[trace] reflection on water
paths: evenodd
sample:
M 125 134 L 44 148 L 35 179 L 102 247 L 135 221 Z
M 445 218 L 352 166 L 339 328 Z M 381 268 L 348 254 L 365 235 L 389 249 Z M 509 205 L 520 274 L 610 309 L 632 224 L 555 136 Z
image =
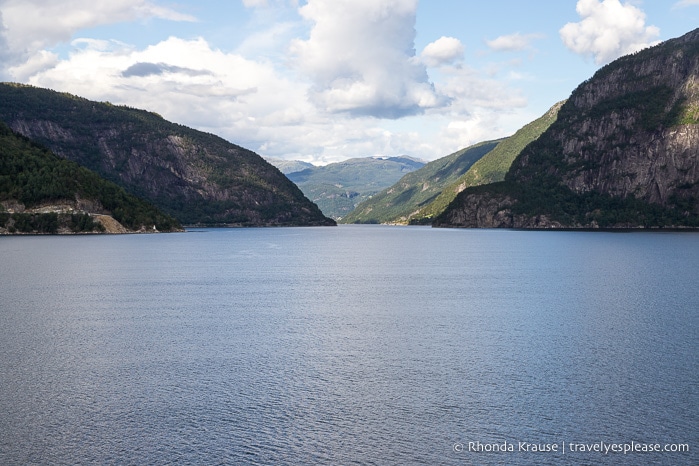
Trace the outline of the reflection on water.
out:
M 146 463 L 315 464 L 561 464 L 696 464 L 699 410 L 699 289 L 699 236 L 694 234 L 479 231 L 346 225 L 338 228 L 205 230 L 197 234 L 0 238 L 2 309 L 0 313 L 0 464 Z M 488 453 L 468 453 L 468 441 L 507 442 L 605 442 L 690 443 L 691 452 L 609 456 L 597 453 Z M 462 442 L 467 450 L 453 451 Z

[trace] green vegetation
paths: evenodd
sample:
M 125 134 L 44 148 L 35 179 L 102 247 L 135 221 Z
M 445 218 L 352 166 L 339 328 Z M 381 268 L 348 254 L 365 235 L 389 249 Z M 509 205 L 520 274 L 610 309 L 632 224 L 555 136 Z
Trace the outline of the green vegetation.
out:
M 696 208 L 696 199 L 676 197 L 673 201 L 673 207 L 668 208 L 630 196 L 623 198 L 592 191 L 580 194 L 574 192 L 551 177 L 541 177 L 534 183 L 521 183 L 506 181 L 469 188 L 458 195 L 446 210 L 433 219 L 435 225 L 444 226 L 449 224 L 448 218 L 452 210 L 463 208 L 466 197 L 472 194 L 507 195 L 517 200 L 510 209 L 513 216 L 521 215 L 532 217 L 544 215 L 551 220 L 572 227 L 627 228 L 658 228 L 678 226 L 691 227 L 699 227 L 699 217 L 691 211 Z
M 450 155 L 431 162 L 419 169 L 404 176 L 394 185 L 383 190 L 366 201 L 358 205 L 352 213 L 342 219 L 342 223 L 407 223 L 412 215 L 435 199 L 445 188 L 453 183 L 471 168 L 473 164 L 495 148 L 501 140 L 495 140 L 477 144 L 461 150 Z
M 122 187 L 130 194 L 147 200 L 184 224 L 286 225 L 330 225 L 335 223 L 324 217 L 317 207 L 306 199 L 301 191 L 281 173 L 258 155 L 214 135 L 166 121 L 158 114 L 129 107 L 91 101 L 72 95 L 24 85 L 0 83 L 0 120 L 65 158 L 89 169 Z
M 572 124 L 582 118 L 600 119 L 614 112 L 623 113 L 633 113 L 637 118 L 637 129 L 649 131 L 656 129 L 660 126 L 673 126 L 676 122 L 676 108 L 672 107 L 673 89 L 667 86 L 661 85 L 647 89 L 626 93 L 601 101 L 584 113 L 577 112 L 573 113 L 566 113 L 565 117 L 568 124 Z
M 425 166 L 423 162 L 407 157 L 373 158 L 372 157 L 350 159 L 340 162 L 318 167 L 312 167 L 286 175 L 302 190 L 306 196 L 318 205 L 325 215 L 338 219 L 344 217 L 360 203 L 383 189 L 392 185 L 404 175 Z
M 171 231 L 179 228 L 178 222 L 150 205 L 125 192 L 122 188 L 104 180 L 94 173 L 72 162 L 60 159 L 47 149 L 12 131 L 4 124 L 0 122 L 0 201 L 18 201 L 28 208 L 37 207 L 45 204 L 64 203 L 75 205 L 79 198 L 100 205 L 125 227 L 132 230 L 156 228 L 160 231 Z M 69 214 L 48 213 L 44 214 L 12 213 L 0 213 L 0 227 L 7 227 L 10 222 L 13 229 L 20 232 L 33 231 L 51 233 L 57 232 L 60 226 L 75 232 L 102 231 L 103 227 L 84 212 Z
M 347 189 L 330 184 L 326 184 L 306 183 L 307 184 L 298 184 L 304 195 L 317 205 L 325 215 L 338 220 L 345 216 L 354 209 L 361 199 L 365 199 L 375 192 L 363 193 Z
M 69 214 L 47 213 L 36 214 L 18 213 L 0 213 L 0 228 L 5 228 L 10 233 L 34 233 L 55 234 L 59 232 L 59 228 L 65 229 L 75 233 L 104 232 L 105 228 L 101 223 L 97 222 L 87 213 Z
M 606 194 L 593 191 L 582 193 L 576 193 L 552 179 L 540 178 L 537 183 L 520 185 L 509 191 L 517 193 L 518 202 L 511 207 L 514 215 L 523 214 L 529 216 L 544 215 L 565 225 L 596 225 L 602 228 L 625 227 L 663 227 L 677 225 L 699 227 L 699 217 L 691 214 L 691 208 L 686 210 L 678 207 L 667 208 L 656 204 L 652 204 L 632 196 L 624 198 L 610 196 Z
M 670 126 L 685 125 L 692 125 L 699 124 L 699 103 L 687 104 L 687 98 L 682 98 L 677 101 L 669 113 L 668 118 Z
M 502 181 L 517 155 L 530 143 L 536 139 L 555 122 L 559 111 L 564 101 L 556 104 L 539 118 L 521 128 L 513 135 L 503 140 L 491 151 L 486 154 L 479 160 L 463 175 L 449 186 L 445 188 L 437 198 L 413 216 L 411 222 L 425 224 L 430 223 L 432 218 L 437 216 L 446 209 L 459 192 L 469 187 L 489 184 Z
M 427 164 L 421 169 L 406 176 L 394 185 L 377 194 L 359 206 L 342 221 L 348 223 L 399 223 L 426 224 L 446 209 L 460 191 L 469 187 L 502 181 L 516 156 L 530 143 L 538 138 L 556 119 L 563 102 L 559 102 L 538 119 L 524 126 L 513 135 L 505 139 L 478 144 Z
M 653 204 L 632 195 L 622 198 L 595 191 L 576 193 L 562 183 L 560 178 L 552 173 L 568 173 L 574 170 L 590 170 L 597 167 L 595 160 L 581 160 L 571 165 L 565 161 L 561 155 L 564 151 L 556 132 L 544 135 L 526 148 L 522 155 L 528 158 L 528 163 L 519 165 L 508 173 L 503 184 L 482 186 L 483 191 L 510 195 L 518 201 L 512 206 L 512 214 L 530 216 L 545 215 L 552 220 L 571 226 L 596 225 L 603 228 L 643 226 L 648 227 L 684 226 L 695 227 L 699 226 L 699 218 L 696 213 L 697 200 L 692 197 L 692 184 L 679 187 L 667 206 Z M 465 190 L 449 208 L 459 208 L 459 200 L 471 193 L 478 192 L 473 189 Z M 552 130 L 566 130 L 563 126 L 553 125 Z M 642 127 L 649 128 L 643 122 Z
M 435 218 L 434 225 L 447 226 L 451 219 L 468 222 L 488 222 L 496 212 L 479 211 L 475 221 L 473 206 L 465 204 L 473 193 L 479 201 L 479 209 L 508 209 L 516 224 L 527 224 L 541 216 L 565 226 L 575 228 L 628 228 L 699 227 L 699 182 L 695 174 L 696 139 L 691 131 L 676 140 L 673 126 L 699 124 L 699 104 L 695 77 L 699 56 L 699 30 L 683 37 L 617 60 L 598 71 L 593 78 L 581 84 L 559 110 L 557 118 L 540 137 L 526 146 L 515 159 L 503 182 L 468 188 L 461 192 L 440 216 Z

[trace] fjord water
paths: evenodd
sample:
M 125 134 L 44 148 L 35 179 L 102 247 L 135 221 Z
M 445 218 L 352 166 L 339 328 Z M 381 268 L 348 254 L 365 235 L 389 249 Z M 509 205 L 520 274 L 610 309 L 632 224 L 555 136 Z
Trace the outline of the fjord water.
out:
M 191 230 L 184 234 L 0 238 L 0 464 L 699 464 L 699 234 L 688 233 L 535 232 L 482 230 L 442 230 L 420 227 L 342 226 L 335 228 L 244 229 Z M 632 453 L 571 452 L 569 444 L 632 443 L 689 444 L 690 452 Z M 557 444 L 558 452 L 521 452 L 519 442 Z M 468 451 L 494 444 L 514 447 L 514 452 Z

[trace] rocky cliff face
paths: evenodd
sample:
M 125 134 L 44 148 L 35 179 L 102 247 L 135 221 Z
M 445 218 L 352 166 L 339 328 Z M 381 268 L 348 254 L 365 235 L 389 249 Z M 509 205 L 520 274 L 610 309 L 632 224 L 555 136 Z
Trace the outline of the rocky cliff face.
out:
M 505 184 L 483 191 L 466 191 L 437 222 L 442 226 L 491 227 L 578 227 L 699 226 L 699 75 L 699 29 L 682 37 L 620 59 L 600 69 L 594 77 L 579 86 L 560 110 L 557 121 L 536 141 L 525 148 L 516 159 L 507 175 Z M 620 217 L 614 209 L 625 211 Z
M 59 157 L 9 128 L 0 121 L 0 234 L 42 234 L 83 233 L 170 232 L 183 230 L 177 221 L 141 199 L 126 193 L 124 189 L 100 177 L 92 171 Z
M 76 162 L 119 184 L 135 195 L 143 197 L 186 224 L 220 224 L 245 226 L 320 225 L 333 225 L 334 221 L 325 217 L 315 204 L 306 199 L 300 190 L 279 171 L 256 154 L 213 135 L 168 122 L 155 114 L 135 109 L 94 102 L 69 95 L 27 86 L 0 84 L 0 117 L 14 130 L 48 147 L 59 156 Z

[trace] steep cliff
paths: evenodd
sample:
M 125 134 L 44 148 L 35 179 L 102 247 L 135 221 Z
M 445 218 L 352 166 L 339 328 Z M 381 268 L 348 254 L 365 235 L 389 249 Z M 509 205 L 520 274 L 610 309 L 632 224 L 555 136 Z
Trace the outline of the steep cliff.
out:
M 61 159 L 51 152 L 9 129 L 4 123 L 0 122 L 0 234 L 39 233 L 114 233 L 180 231 L 181 227 L 177 221 L 144 201 L 126 193 L 123 188 L 101 178 L 93 172 L 75 163 Z
M 559 111 L 558 118 L 540 138 L 526 147 L 514 161 L 503 183 L 464 190 L 434 222 L 436 226 L 543 228 L 573 228 L 698 227 L 699 220 L 699 29 L 680 37 L 617 60 L 601 69 L 590 79 L 579 86 Z
M 60 157 L 77 162 L 125 188 L 128 192 L 148 200 L 185 224 L 221 224 L 247 226 L 298 225 L 333 225 L 334 221 L 325 217 L 315 205 L 305 198 L 301 191 L 277 169 L 252 152 L 212 135 L 166 121 L 156 114 L 136 109 L 91 101 L 67 94 L 23 85 L 0 84 L 0 118 L 14 130 L 48 147 Z

